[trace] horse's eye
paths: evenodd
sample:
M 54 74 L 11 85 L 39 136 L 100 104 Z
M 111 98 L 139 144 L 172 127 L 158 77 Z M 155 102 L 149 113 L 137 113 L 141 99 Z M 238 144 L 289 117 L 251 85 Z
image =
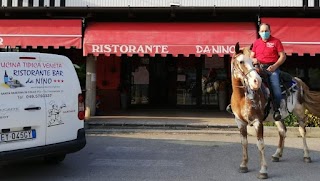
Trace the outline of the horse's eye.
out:
M 243 64 L 244 64 L 244 61 L 241 61 L 238 63 Z

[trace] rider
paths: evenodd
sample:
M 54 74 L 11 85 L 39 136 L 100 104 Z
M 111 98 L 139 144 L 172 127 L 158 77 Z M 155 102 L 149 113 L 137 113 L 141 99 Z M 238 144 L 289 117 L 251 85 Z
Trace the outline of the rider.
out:
M 255 41 L 253 45 L 252 51 L 250 56 L 255 64 L 259 63 L 266 67 L 267 72 L 269 79 L 270 85 L 272 90 L 273 96 L 274 119 L 277 121 L 281 119 L 281 115 L 279 110 L 280 106 L 281 98 L 282 97 L 280 85 L 280 71 L 279 67 L 286 61 L 286 57 L 283 46 L 280 40 L 270 35 L 271 30 L 269 24 L 262 23 L 260 26 L 259 31 L 260 38 Z
M 270 35 L 271 31 L 269 24 L 262 23 L 259 28 L 259 34 L 261 38 L 257 39 L 253 44 L 252 52 L 251 53 L 250 58 L 252 58 L 254 65 L 259 63 L 263 65 L 262 66 L 266 68 L 269 80 L 273 95 L 273 99 L 274 119 L 277 121 L 281 119 L 281 115 L 279 110 L 280 106 L 281 98 L 280 77 L 279 78 L 280 71 L 279 67 L 284 63 L 286 59 L 286 55 L 285 55 L 283 46 L 280 40 Z M 231 106 L 227 106 L 227 111 L 232 112 Z

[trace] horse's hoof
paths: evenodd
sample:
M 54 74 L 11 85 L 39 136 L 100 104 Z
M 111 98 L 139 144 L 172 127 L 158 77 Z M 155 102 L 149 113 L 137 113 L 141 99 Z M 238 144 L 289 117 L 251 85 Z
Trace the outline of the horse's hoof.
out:
M 311 163 L 312 162 L 310 157 L 304 157 L 304 162 L 307 163 Z
M 240 167 L 239 170 L 240 173 L 247 173 L 248 172 L 248 168 L 246 167 Z
M 258 178 L 261 179 L 267 179 L 268 178 L 268 174 L 266 173 L 259 173 Z
M 280 161 L 279 157 L 276 157 L 272 156 L 272 162 L 279 162 Z

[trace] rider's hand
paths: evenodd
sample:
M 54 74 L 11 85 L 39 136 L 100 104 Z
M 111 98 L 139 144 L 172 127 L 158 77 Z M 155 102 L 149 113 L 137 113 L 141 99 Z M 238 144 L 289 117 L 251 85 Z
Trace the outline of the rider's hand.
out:
M 258 64 L 260 62 L 256 59 L 258 58 L 252 58 L 253 64 Z
M 272 72 L 273 72 L 278 68 L 274 65 L 270 65 L 267 69 L 267 71 Z

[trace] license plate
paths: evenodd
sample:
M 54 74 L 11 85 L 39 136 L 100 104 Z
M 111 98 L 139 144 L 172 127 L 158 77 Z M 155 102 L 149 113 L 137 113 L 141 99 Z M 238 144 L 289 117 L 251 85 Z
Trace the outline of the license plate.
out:
M 20 131 L 4 133 L 0 133 L 0 143 L 3 142 L 8 142 L 22 140 L 32 139 L 36 138 L 36 130 L 29 130 L 27 131 Z

